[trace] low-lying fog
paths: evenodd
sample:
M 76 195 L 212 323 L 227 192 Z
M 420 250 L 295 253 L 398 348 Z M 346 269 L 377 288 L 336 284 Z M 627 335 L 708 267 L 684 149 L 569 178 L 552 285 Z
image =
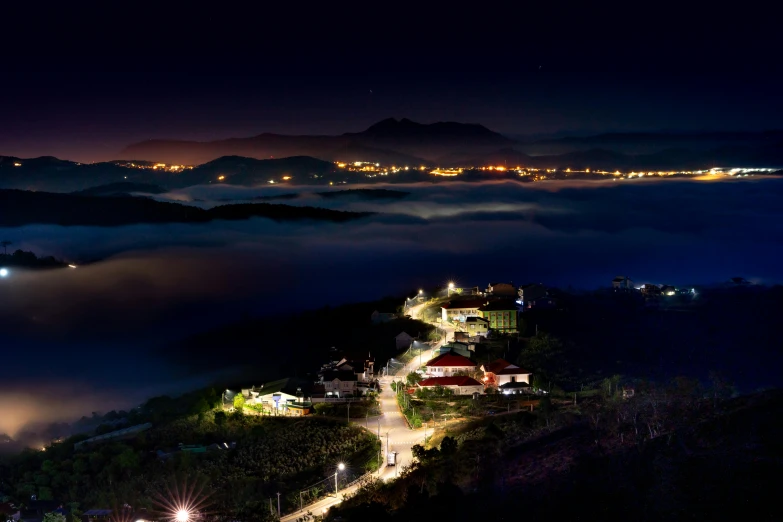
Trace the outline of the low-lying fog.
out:
M 93 411 L 133 405 L 152 394 L 195 386 L 211 376 L 190 376 L 157 360 L 148 352 L 168 342 L 250 314 L 274 314 L 357 300 L 368 300 L 454 280 L 463 285 L 485 285 L 494 281 L 541 282 L 556 286 L 590 289 L 608 285 L 613 276 L 628 274 L 636 283 L 711 284 L 736 276 L 763 283 L 783 282 L 783 179 L 699 181 L 556 183 L 449 183 L 385 187 L 412 193 L 399 200 L 368 200 L 355 197 L 326 199 L 313 194 L 325 188 L 279 188 L 197 187 L 161 197 L 210 207 L 234 199 L 298 192 L 304 196 L 279 203 L 381 213 L 349 223 L 277 223 L 264 219 L 191 225 L 142 225 L 113 228 L 34 226 L 0 230 L 0 236 L 13 242 L 13 247 L 72 260 L 101 258 L 101 262 L 70 269 L 42 272 L 14 271 L 0 282 L 0 369 L 0 432 L 15 433 L 29 421 L 71 419 Z M 229 347 L 217 347 L 215 357 L 224 357 Z

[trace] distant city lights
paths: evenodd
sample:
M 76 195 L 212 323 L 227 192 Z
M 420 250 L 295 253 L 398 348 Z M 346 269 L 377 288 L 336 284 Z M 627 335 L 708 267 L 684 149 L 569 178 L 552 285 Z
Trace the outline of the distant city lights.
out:
M 379 176 L 389 176 L 402 172 L 412 170 L 429 171 L 430 175 L 445 177 L 456 177 L 475 171 L 485 171 L 501 174 L 512 174 L 524 177 L 531 181 L 578 179 L 578 175 L 583 174 L 585 180 L 597 180 L 604 178 L 612 181 L 650 177 L 669 177 L 673 176 L 688 177 L 699 181 L 718 179 L 722 176 L 743 177 L 756 174 L 771 174 L 781 170 L 772 168 L 733 168 L 729 169 L 713 168 L 704 170 L 684 171 L 636 171 L 626 172 L 595 169 L 587 167 L 582 170 L 570 167 L 561 169 L 551 168 L 532 168 L 519 165 L 514 167 L 502 165 L 474 166 L 427 167 L 423 166 L 416 167 L 392 165 L 383 167 L 380 163 L 368 161 L 353 161 L 351 162 L 334 162 L 338 168 L 364 175 L 368 178 L 375 178 Z

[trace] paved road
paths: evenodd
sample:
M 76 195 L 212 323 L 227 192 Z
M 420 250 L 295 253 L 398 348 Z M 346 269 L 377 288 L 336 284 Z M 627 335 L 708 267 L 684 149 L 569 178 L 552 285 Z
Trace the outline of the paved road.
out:
M 406 365 L 396 371 L 396 375 L 386 376 L 381 379 L 382 390 L 379 399 L 382 415 L 363 420 L 355 421 L 355 424 L 366 428 L 376 434 L 380 434 L 382 445 L 382 455 L 386 455 L 388 443 L 388 451 L 397 451 L 397 466 L 386 466 L 386 459 L 376 476 L 385 481 L 394 479 L 402 468 L 412 462 L 412 445 L 424 443 L 425 429 L 411 430 L 398 407 L 395 394 L 390 385 L 393 380 L 403 379 L 409 372 L 414 371 L 420 367 L 419 360 L 425 363 L 432 357 L 432 351 L 442 345 L 443 339 L 429 349 L 421 353 L 421 358 L 416 357 Z M 281 522 L 293 522 L 308 511 L 319 516 L 331 507 L 341 502 L 343 495 L 351 495 L 360 487 L 356 485 L 339 491 L 338 497 L 327 497 L 305 508 L 304 512 L 296 512 L 281 518 Z M 422 304 L 409 308 L 408 313 L 413 318 L 418 318 L 419 313 L 426 305 Z M 440 326 L 445 330 L 446 340 L 453 339 L 453 328 Z

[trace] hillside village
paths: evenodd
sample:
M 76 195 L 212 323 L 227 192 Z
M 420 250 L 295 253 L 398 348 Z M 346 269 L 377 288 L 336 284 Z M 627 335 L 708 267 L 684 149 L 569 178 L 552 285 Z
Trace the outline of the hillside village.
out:
M 289 522 L 308 512 L 328 511 L 343 499 L 359 494 L 367 480 L 391 481 L 428 461 L 428 455 L 454 438 L 460 444 L 479 424 L 516 422 L 520 415 L 534 415 L 542 430 L 554 430 L 563 423 L 551 414 L 556 408 L 580 414 L 604 402 L 649 401 L 651 385 L 618 373 L 575 374 L 581 364 L 574 356 L 580 354 L 540 329 L 559 323 L 571 306 L 592 306 L 605 297 L 623 309 L 631 307 L 649 311 L 653 302 L 677 311 L 701 295 L 692 288 L 681 289 L 663 285 L 635 286 L 629 277 L 617 276 L 602 292 L 582 297 L 582 304 L 571 295 L 541 284 L 492 283 L 485 288 L 448 285 L 430 292 L 421 290 L 394 308 L 384 304 L 356 322 L 383 332 L 393 357 L 331 347 L 310 374 L 286 375 L 264 382 L 233 387 L 205 395 L 206 402 L 197 394 L 179 406 L 169 398 L 157 398 L 128 415 L 106 420 L 92 436 L 58 440 L 40 453 L 72 451 L 75 456 L 120 451 L 116 458 L 130 458 L 129 447 L 148 452 L 145 466 L 180 466 L 189 459 L 233 460 L 265 439 L 245 439 L 268 422 L 284 422 L 275 428 L 286 434 L 291 422 L 305 422 L 314 433 L 329 433 L 347 424 L 356 448 L 361 448 L 360 466 L 328 472 L 333 455 L 317 467 L 305 463 L 317 456 L 302 448 L 302 477 L 283 489 L 286 496 L 278 508 L 266 504 L 267 514 Z M 105 502 L 94 502 L 79 508 L 58 499 L 49 487 L 25 485 L 23 490 L 34 494 L 21 504 L 11 502 L 1 505 L 9 519 L 24 522 L 41 522 L 52 513 L 83 522 L 113 519 L 118 510 Z M 723 287 L 730 297 L 733 290 L 753 291 L 752 285 L 741 278 L 732 278 Z M 725 377 L 715 381 L 714 397 L 729 397 L 731 386 Z M 199 419 L 190 418 L 199 429 L 184 429 L 184 421 L 196 411 Z M 325 485 L 306 490 L 307 482 L 321 477 Z M 292 435 L 288 433 L 279 439 L 280 449 Z M 353 460 L 349 452 L 338 458 Z M 152 513 L 143 520 L 156 520 Z

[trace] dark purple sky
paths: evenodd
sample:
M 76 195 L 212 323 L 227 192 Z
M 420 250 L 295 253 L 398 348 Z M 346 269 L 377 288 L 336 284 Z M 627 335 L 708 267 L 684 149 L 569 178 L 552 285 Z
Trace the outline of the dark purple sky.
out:
M 698 11 L 574 11 L 546 14 L 500 12 L 475 6 L 468 11 L 372 6 L 338 12 L 331 7 L 311 8 L 303 5 L 288 13 L 266 7 L 254 11 L 210 9 L 201 14 L 112 8 L 80 11 L 72 7 L 22 14 L 3 27 L 0 93 L 0 154 L 26 157 L 47 154 L 82 160 L 111 158 L 127 143 L 150 138 L 212 139 L 268 132 L 295 133 L 337 133 L 360 130 L 385 117 L 405 117 L 424 122 L 447 120 L 478 122 L 508 134 L 645 130 L 760 130 L 783 127 L 783 98 L 778 95 L 783 66 L 777 56 L 780 46 L 763 12 L 714 14 Z

